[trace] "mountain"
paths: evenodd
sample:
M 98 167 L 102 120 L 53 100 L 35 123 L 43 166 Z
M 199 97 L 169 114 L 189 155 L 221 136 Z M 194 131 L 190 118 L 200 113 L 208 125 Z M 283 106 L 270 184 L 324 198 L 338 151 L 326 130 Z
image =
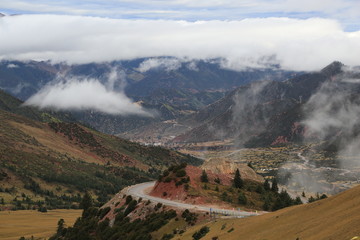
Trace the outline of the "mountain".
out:
M 43 62 L 31 61 L 27 62 L 15 61 L 0 61 L 0 88 L 5 91 L 18 98 L 24 101 L 37 92 L 41 88 L 46 84 L 51 81 L 55 78 L 57 73 L 61 71 L 61 65 L 53 65 L 48 62 Z
M 284 137 L 287 141 L 297 140 L 298 136 L 292 136 L 292 131 L 301 132 L 301 129 L 293 129 L 303 116 L 302 107 L 319 88 L 324 82 L 332 80 L 336 75 L 341 74 L 343 65 L 339 62 L 334 62 L 319 72 L 303 74 L 282 82 L 268 81 L 256 82 L 240 87 L 233 91 L 223 98 L 192 115 L 184 119 L 183 122 L 194 127 L 193 129 L 184 134 L 177 137 L 174 141 L 179 142 L 192 142 L 228 139 L 235 139 L 236 144 L 251 146 L 269 145 Z
M 175 235 L 176 239 L 191 239 L 191 236 L 202 227 L 206 225 L 210 230 L 203 239 L 220 239 L 235 240 L 260 239 L 275 240 L 282 239 L 317 240 L 340 239 L 349 240 L 354 239 L 359 239 L 360 235 L 359 231 L 360 217 L 358 213 L 360 210 L 360 186 L 343 192 L 335 196 L 308 204 L 290 207 L 271 213 L 264 214 L 259 216 L 241 219 L 233 219 L 227 220 L 219 219 L 210 223 L 203 224 L 196 226 L 189 230 L 181 236 Z
M 245 69 L 241 71 L 235 71 L 221 67 L 220 61 L 216 60 L 206 61 L 201 60 L 185 63 L 179 63 L 179 67 L 175 70 L 164 69 L 160 68 L 152 68 L 144 74 L 142 79 L 131 84 L 126 88 L 129 95 L 148 96 L 154 91 L 160 88 L 164 88 L 189 89 L 197 91 L 210 91 L 229 90 L 235 87 L 263 79 L 275 79 L 279 81 L 286 79 L 294 72 L 286 72 L 276 68 L 262 69 Z M 160 60 L 165 60 L 168 58 L 160 58 Z M 175 58 L 170 58 L 167 60 L 171 60 Z M 143 63 L 147 61 L 146 58 Z M 192 67 L 188 65 L 193 65 Z
M 117 71 L 119 76 L 114 85 L 114 90 L 124 90 L 127 95 L 147 109 L 151 109 L 158 113 L 154 118 L 147 118 L 139 116 L 117 116 L 94 111 L 82 111 L 72 112 L 73 116 L 78 120 L 103 132 L 114 134 L 125 132 L 147 125 L 177 118 L 199 110 L 224 96 L 226 92 L 241 85 L 261 79 L 269 79 L 279 81 L 285 80 L 296 73 L 279 70 L 276 66 L 268 69 L 245 69 L 241 71 L 230 70 L 223 67 L 220 60 L 198 61 L 185 61 L 174 58 L 165 57 L 138 59 L 126 61 L 117 61 L 106 63 L 94 63 L 75 65 L 69 65 L 65 63 L 55 64 L 48 62 L 41 62 L 31 61 L 27 62 L 15 61 L 0 61 L 0 88 L 14 96 L 24 101 L 51 82 L 55 81 L 58 76 L 96 79 L 104 85 L 108 84 L 109 74 L 113 71 Z
M 62 122 L 54 117 L 48 117 L 54 121 L 48 122 L 40 122 L 6 111 L 0 110 L 0 197 L 5 203 L 0 208 L 13 208 L 17 209 L 45 207 L 50 208 L 63 208 L 78 207 L 83 193 L 90 190 L 97 202 L 103 203 L 113 194 L 128 185 L 153 179 L 157 176 L 160 170 L 175 163 L 185 162 L 196 165 L 202 164 L 201 160 L 162 148 L 145 146 L 134 143 L 112 136 L 101 133 L 76 123 L 70 123 Z M 35 114 L 35 118 L 40 116 Z

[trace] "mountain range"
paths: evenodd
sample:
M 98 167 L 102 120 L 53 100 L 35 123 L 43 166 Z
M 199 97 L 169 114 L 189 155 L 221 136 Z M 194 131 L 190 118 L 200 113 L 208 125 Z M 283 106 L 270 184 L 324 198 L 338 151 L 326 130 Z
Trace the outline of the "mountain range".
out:
M 167 57 L 160 58 L 149 58 L 124 61 L 116 61 L 108 63 L 94 63 L 75 65 L 71 65 L 64 63 L 53 64 L 49 62 L 41 62 L 31 61 L 27 62 L 13 61 L 0 61 L 0 88 L 10 94 L 24 101 L 49 84 L 56 82 L 58 77 L 76 77 L 84 79 L 94 79 L 107 86 L 112 70 L 120 74 L 113 84 L 114 91 L 122 91 L 134 101 L 139 103 L 145 108 L 157 113 L 153 118 L 134 115 L 127 116 L 113 115 L 91 110 L 75 111 L 71 113 L 75 119 L 106 133 L 117 134 L 158 122 L 175 119 L 201 109 L 224 96 L 227 91 L 250 82 L 266 79 L 281 81 L 293 76 L 295 72 L 281 70 L 277 67 L 266 69 L 246 69 L 239 71 L 230 70 L 222 66 L 220 59 L 205 61 L 188 61 Z

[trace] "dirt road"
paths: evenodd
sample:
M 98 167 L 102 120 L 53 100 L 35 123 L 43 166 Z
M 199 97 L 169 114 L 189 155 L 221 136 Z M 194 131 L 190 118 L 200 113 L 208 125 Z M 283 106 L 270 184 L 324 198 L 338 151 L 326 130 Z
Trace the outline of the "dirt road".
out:
M 261 213 L 241 211 L 235 210 L 223 209 L 215 208 L 211 208 L 208 206 L 199 205 L 195 205 L 184 203 L 174 201 L 161 198 L 155 197 L 148 195 L 149 190 L 155 185 L 155 181 L 151 182 L 148 182 L 135 185 L 129 187 L 125 190 L 124 194 L 130 195 L 144 199 L 152 201 L 152 202 L 161 203 L 167 206 L 175 207 L 176 208 L 193 210 L 207 212 L 215 213 L 228 216 L 239 217 L 245 217 L 257 215 L 261 214 Z

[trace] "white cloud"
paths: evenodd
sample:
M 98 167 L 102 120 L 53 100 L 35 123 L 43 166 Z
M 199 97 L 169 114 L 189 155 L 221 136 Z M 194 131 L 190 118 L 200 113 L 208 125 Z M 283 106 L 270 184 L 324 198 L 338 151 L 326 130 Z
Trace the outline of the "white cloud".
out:
M 18 65 L 10 63 L 10 64 L 7 65 L 7 68 L 18 68 Z
M 22 15 L 20 16 L 7 16 L 0 19 L 0 36 L 2 37 L 0 47 L 0 59 L 11 59 L 26 60 L 30 59 L 43 60 L 50 59 L 55 62 L 65 61 L 72 63 L 98 62 L 146 57 L 172 56 L 184 59 L 201 59 L 224 58 L 227 67 L 234 69 L 241 69 L 245 66 L 268 65 L 264 62 L 264 58 L 281 64 L 284 69 L 301 70 L 318 70 L 336 59 L 348 65 L 358 65 L 360 53 L 360 32 L 345 32 L 337 21 L 333 20 L 316 18 L 303 20 L 299 19 L 279 18 L 260 18 L 246 19 L 239 21 L 201 21 L 195 22 L 164 20 L 131 20 L 73 16 L 49 15 Z
M 307 130 L 307 137 L 310 139 L 334 140 L 334 138 L 341 141 L 336 141 L 335 144 L 337 144 L 339 149 L 337 159 L 341 166 L 347 168 L 356 166 L 360 167 L 360 160 L 358 156 L 360 156 L 360 144 L 359 125 L 360 107 L 357 91 L 360 80 L 352 73 L 345 72 L 342 76 L 339 76 L 331 81 L 324 83 L 316 93 L 312 95 L 308 102 L 305 105 L 304 111 L 306 114 L 306 118 L 303 122 Z
M 110 114 L 128 115 L 133 114 L 147 116 L 151 116 L 151 114 L 147 112 L 140 106 L 134 103 L 121 91 L 117 92 L 113 90 L 115 82 L 115 76 L 113 71 L 106 85 L 101 84 L 98 80 L 93 78 L 67 77 L 66 78 L 60 77 L 52 82 L 51 84 L 47 85 L 37 93 L 28 99 L 24 104 L 28 106 L 35 106 L 41 109 L 51 108 L 58 110 L 94 110 Z
M 192 61 L 188 63 L 187 63 L 186 67 L 190 70 L 195 71 L 199 71 L 199 69 L 197 65 L 197 62 L 196 61 Z
M 145 72 L 150 70 L 153 69 L 164 69 L 164 70 L 169 72 L 170 71 L 176 70 L 180 68 L 182 64 L 180 60 L 175 58 L 151 58 L 142 62 L 139 66 L 137 70 L 141 72 Z

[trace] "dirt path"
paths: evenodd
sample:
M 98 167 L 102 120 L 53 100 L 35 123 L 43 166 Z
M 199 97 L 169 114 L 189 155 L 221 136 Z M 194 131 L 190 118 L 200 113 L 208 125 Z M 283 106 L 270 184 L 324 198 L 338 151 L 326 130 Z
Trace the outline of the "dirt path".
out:
M 245 217 L 259 215 L 264 212 L 255 213 L 257 212 L 251 212 L 234 210 L 215 208 L 207 206 L 201 205 L 195 205 L 169 200 L 148 195 L 149 190 L 155 185 L 155 181 L 152 182 L 148 182 L 135 185 L 129 187 L 124 190 L 124 194 L 152 201 L 152 202 L 161 203 L 165 205 L 177 208 L 184 209 L 207 212 L 215 213 L 225 215 L 231 217 L 231 216 L 236 217 Z

